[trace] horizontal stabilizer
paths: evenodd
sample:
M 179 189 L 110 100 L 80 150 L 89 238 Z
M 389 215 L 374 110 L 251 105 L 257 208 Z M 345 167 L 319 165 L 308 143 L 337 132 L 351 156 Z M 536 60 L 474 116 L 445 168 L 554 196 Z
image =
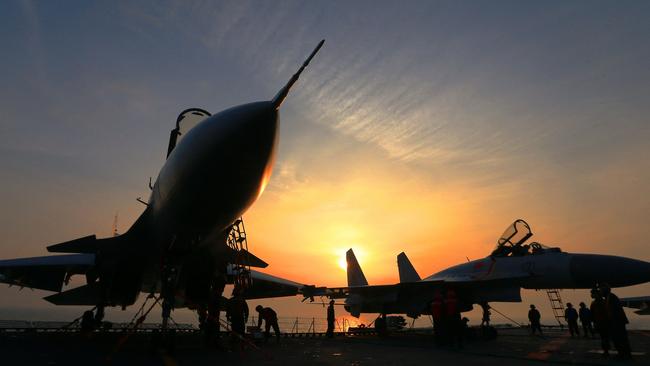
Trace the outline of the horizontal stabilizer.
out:
M 346 252 L 347 272 L 348 287 L 357 286 L 367 286 L 368 283 L 358 262 L 356 258 L 352 249 L 350 249 Z
M 250 273 L 252 285 L 245 288 L 243 294 L 244 298 L 249 299 L 267 298 L 276 297 L 294 296 L 298 294 L 300 289 L 301 289 L 306 285 L 299 283 L 257 271 L 251 269 Z M 234 275 L 235 273 L 231 266 L 229 269 L 229 274 Z
M 98 283 L 91 283 L 91 284 L 82 286 L 56 294 L 44 297 L 45 300 L 55 305 L 97 305 L 101 299 L 101 290 Z
M 401 252 L 397 257 L 398 270 L 399 274 L 400 283 L 412 282 L 416 282 L 421 280 L 421 278 L 413 266 L 404 252 Z
M 59 291 L 61 290 L 66 273 L 84 273 L 95 264 L 95 255 L 89 254 L 75 254 L 71 255 L 66 255 L 35 257 L 4 260 L 0 260 L 0 282 L 18 286 L 41 289 L 51 291 Z
M 135 245 L 137 245 L 143 231 L 146 227 L 149 208 L 147 208 L 125 234 L 116 236 L 97 239 L 95 235 L 91 235 L 65 242 L 48 246 L 47 249 L 49 252 L 62 253 L 76 253 L 97 254 L 99 250 L 103 250 L 107 248 L 116 249 L 114 248 L 123 247 L 131 248 Z
M 230 254 L 231 258 L 230 258 L 229 262 L 233 264 L 242 265 L 259 268 L 265 268 L 269 265 L 267 263 L 253 254 L 244 249 L 239 250 L 241 251 L 231 250 Z
M 60 253 L 97 253 L 97 240 L 95 235 L 90 235 L 85 237 L 84 237 L 61 243 L 48 246 L 47 249 L 49 252 Z

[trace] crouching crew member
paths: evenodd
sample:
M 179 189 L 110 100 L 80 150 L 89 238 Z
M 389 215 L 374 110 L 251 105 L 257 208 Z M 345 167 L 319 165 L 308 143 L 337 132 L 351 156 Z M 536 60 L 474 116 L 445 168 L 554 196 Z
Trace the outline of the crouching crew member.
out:
M 260 329 L 263 321 L 265 322 L 265 341 L 267 341 L 270 336 L 270 329 L 273 328 L 278 344 L 280 340 L 280 332 L 279 328 L 277 315 L 275 311 L 271 308 L 259 305 L 255 308 L 258 313 L 258 326 Z

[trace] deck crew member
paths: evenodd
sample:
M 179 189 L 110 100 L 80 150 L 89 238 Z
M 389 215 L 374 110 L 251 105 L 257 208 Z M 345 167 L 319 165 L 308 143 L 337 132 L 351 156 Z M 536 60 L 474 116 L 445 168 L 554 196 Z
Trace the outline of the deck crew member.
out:
M 590 308 L 595 329 L 598 332 L 601 339 L 601 346 L 604 358 L 609 356 L 610 342 L 610 327 L 605 302 L 600 291 L 596 288 L 591 290 L 591 296 L 593 299 Z
M 535 305 L 530 304 L 530 309 L 528 313 L 528 318 L 530 322 L 531 332 L 534 335 L 538 330 L 541 336 L 543 334 L 540 321 L 541 320 L 541 316 L 540 312 L 536 309 Z
M 327 309 L 327 329 L 326 334 L 328 338 L 333 338 L 334 334 L 335 317 L 334 300 L 330 300 L 329 305 Z
M 594 336 L 594 331 L 592 327 L 592 314 L 589 308 L 587 308 L 585 302 L 580 302 L 579 307 L 579 318 L 583 329 L 584 337 Z
M 232 298 L 228 300 L 226 312 L 226 315 L 231 325 L 231 342 L 241 344 L 242 337 L 245 335 L 245 327 L 249 314 L 249 308 L 239 289 L 235 288 Z
M 264 307 L 259 305 L 255 308 L 258 313 L 258 326 L 260 329 L 263 321 L 265 322 L 265 341 L 267 341 L 270 336 L 270 329 L 273 328 L 278 344 L 280 340 L 280 332 L 278 322 L 277 313 L 273 309 L 269 307 Z
M 619 298 L 611 292 L 609 285 L 603 284 L 600 287 L 604 299 L 610 326 L 610 335 L 615 346 L 618 352 L 618 357 L 624 359 L 631 359 L 631 351 L 626 326 L 629 322 L 624 311 Z
M 578 324 L 578 319 L 579 315 L 571 303 L 567 303 L 564 316 L 566 321 L 567 322 L 571 337 L 577 336 L 578 338 L 580 335 Z

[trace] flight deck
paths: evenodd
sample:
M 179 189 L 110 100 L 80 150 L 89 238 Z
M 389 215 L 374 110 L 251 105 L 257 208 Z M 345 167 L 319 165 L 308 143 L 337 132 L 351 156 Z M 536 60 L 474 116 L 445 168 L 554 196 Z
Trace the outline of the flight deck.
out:
M 633 350 L 633 361 L 618 361 L 615 354 L 605 359 L 599 349 L 600 342 L 597 338 L 570 338 L 565 330 L 548 329 L 544 337 L 529 335 L 527 329 L 519 328 L 499 329 L 498 339 L 490 341 L 467 341 L 463 348 L 435 346 L 431 335 L 424 332 L 406 332 L 396 333 L 386 338 L 379 338 L 374 335 L 338 335 L 331 340 L 319 334 L 285 334 L 278 344 L 272 337 L 266 345 L 259 342 L 250 344 L 242 351 L 230 349 L 224 338 L 221 349 L 205 348 L 201 334 L 190 329 L 176 332 L 173 348 L 168 351 L 156 346 L 152 339 L 156 335 L 148 330 L 126 335 L 120 332 L 96 332 L 89 339 L 76 332 L 40 331 L 0 331 L 0 352 L 4 365 L 100 365 L 203 365 L 226 364 L 249 365 L 421 365 L 434 363 L 440 365 L 489 365 L 562 364 L 591 365 L 630 364 L 645 365 L 650 364 L 650 331 L 630 330 L 630 338 Z

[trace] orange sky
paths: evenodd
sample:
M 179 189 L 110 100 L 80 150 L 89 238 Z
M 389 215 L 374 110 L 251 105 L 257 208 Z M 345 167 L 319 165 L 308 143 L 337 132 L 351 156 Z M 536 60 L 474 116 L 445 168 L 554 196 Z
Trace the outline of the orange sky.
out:
M 275 169 L 265 193 L 244 216 L 251 251 L 271 264 L 266 272 L 305 283 L 335 286 L 345 285 L 345 272 L 337 265 L 348 248 L 354 248 L 370 284 L 397 282 L 396 255 L 404 250 L 422 277 L 459 262 L 488 255 L 502 231 L 516 218 L 526 219 L 539 242 L 560 246 L 566 251 L 611 254 L 649 260 L 650 214 L 650 75 L 647 13 L 634 4 L 595 7 L 577 2 L 541 6 L 526 1 L 507 5 L 453 2 L 443 6 L 431 1 L 368 7 L 362 3 L 342 2 L 261 4 L 243 2 L 152 7 L 135 3 L 108 4 L 92 3 L 67 7 L 46 3 L 1 4 L 0 16 L 9 31 L 0 33 L 6 52 L 1 59 L 0 119 L 0 258 L 46 255 L 45 246 L 91 234 L 110 236 L 114 213 L 119 212 L 119 231 L 124 232 L 144 209 L 134 198 L 148 196 L 147 182 L 163 165 L 169 132 L 179 111 L 196 106 L 215 112 L 238 104 L 272 98 L 319 39 L 328 40 L 282 106 L 279 148 Z M 25 314 L 15 309 L 32 308 L 31 316 L 63 318 L 81 310 L 55 308 L 40 299 L 46 292 L 0 287 L 0 318 Z M 273 301 L 284 315 L 322 316 L 322 309 L 290 299 Z M 514 314 L 525 314 L 528 301 L 536 301 L 547 315 L 543 294 L 525 291 L 525 303 L 503 306 Z M 650 285 L 618 290 L 621 295 L 650 295 Z M 586 293 L 567 291 L 572 300 L 586 299 Z M 116 310 L 110 316 L 129 318 Z

